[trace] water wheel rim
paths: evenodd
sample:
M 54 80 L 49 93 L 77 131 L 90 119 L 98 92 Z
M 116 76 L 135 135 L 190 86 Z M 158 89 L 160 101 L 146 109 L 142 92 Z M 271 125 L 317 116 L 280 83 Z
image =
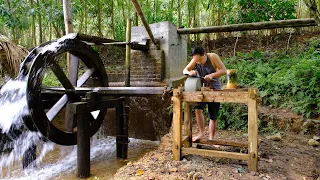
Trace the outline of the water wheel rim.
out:
M 45 138 L 51 141 L 61 145 L 73 145 L 77 143 L 77 134 L 73 132 L 66 132 L 59 129 L 51 123 L 46 114 L 43 105 L 41 91 L 42 80 L 43 80 L 46 69 L 56 62 L 55 57 L 65 52 L 69 52 L 77 57 L 83 61 L 89 69 L 94 69 L 95 76 L 99 78 L 100 86 L 108 86 L 108 78 L 106 73 L 102 62 L 99 56 L 91 47 L 84 43 L 74 37 L 75 38 L 64 38 L 48 43 L 44 46 L 38 47 L 36 51 L 39 52 L 34 58 L 28 74 L 27 91 L 27 99 L 28 105 L 34 126 L 42 133 Z M 90 125 L 89 132 L 90 136 L 94 135 L 100 127 L 106 113 L 106 110 L 100 110 L 98 117 L 94 120 L 90 119 L 91 124 Z M 70 97 L 68 94 L 68 101 Z M 29 125 L 26 123 L 27 127 Z M 93 116 L 89 116 L 89 118 Z

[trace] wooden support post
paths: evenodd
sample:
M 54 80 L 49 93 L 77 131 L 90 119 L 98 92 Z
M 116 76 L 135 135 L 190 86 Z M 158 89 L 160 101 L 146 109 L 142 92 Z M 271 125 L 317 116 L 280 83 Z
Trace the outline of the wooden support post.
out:
M 121 98 L 122 100 L 121 104 L 117 105 L 116 110 L 116 120 L 117 118 L 116 125 L 116 144 L 117 154 L 117 158 L 121 158 L 125 159 L 127 158 L 128 146 L 128 115 L 129 107 L 124 105 L 125 99 L 123 98 Z
M 81 178 L 88 178 L 90 175 L 90 143 L 89 126 L 89 122 L 87 118 L 86 117 L 89 112 L 88 113 L 87 103 L 85 102 L 75 102 L 77 103 L 72 103 L 73 107 L 73 111 L 74 117 L 77 121 L 77 159 L 78 177 Z
M 184 132 L 183 134 L 189 138 L 185 141 L 184 147 L 188 148 L 192 146 L 192 107 L 189 103 L 185 102 L 184 105 Z
M 258 120 L 257 101 L 258 93 L 257 89 L 249 89 L 248 94 L 248 134 L 249 150 L 248 152 L 249 156 L 248 165 L 248 170 L 251 171 L 257 171 L 258 167 Z
M 126 74 L 125 85 L 126 87 L 130 87 L 130 65 L 131 51 L 131 47 L 128 43 L 126 46 L 126 61 L 125 59 Z M 127 19 L 126 37 L 126 42 L 130 42 L 131 40 L 131 20 L 129 19 Z
M 180 89 L 174 89 L 173 91 L 173 95 L 172 99 L 173 103 L 173 122 L 172 126 L 173 134 L 173 145 L 172 149 L 173 153 L 173 156 L 175 160 L 180 160 L 181 158 L 181 154 L 182 136 L 182 132 L 181 134 L 182 128 L 182 103 L 181 96 L 182 90 Z

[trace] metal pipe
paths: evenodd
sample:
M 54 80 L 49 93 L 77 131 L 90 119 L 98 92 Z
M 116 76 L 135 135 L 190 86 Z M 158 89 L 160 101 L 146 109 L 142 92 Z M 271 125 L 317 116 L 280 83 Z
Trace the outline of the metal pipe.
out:
M 139 0 L 132 0 L 132 2 L 134 6 L 135 7 L 137 12 L 139 15 L 144 26 L 145 27 L 148 34 L 151 40 L 155 45 L 156 43 L 150 27 L 144 15 L 141 7 L 138 1 Z
M 130 65 L 131 51 L 131 47 L 128 43 L 126 46 L 126 55 L 125 64 L 126 72 L 125 85 L 126 87 L 130 87 Z M 127 19 L 126 37 L 126 42 L 130 42 L 131 40 L 131 20 L 129 19 Z

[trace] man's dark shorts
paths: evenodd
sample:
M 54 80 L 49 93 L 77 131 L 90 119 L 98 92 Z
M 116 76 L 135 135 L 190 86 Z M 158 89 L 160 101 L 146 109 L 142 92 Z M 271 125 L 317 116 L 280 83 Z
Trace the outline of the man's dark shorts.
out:
M 201 103 L 197 106 L 195 106 L 195 109 L 199 109 L 204 110 L 204 109 L 206 106 L 206 104 L 208 104 L 208 108 L 209 116 L 211 120 L 217 120 L 220 107 L 220 103 L 214 102 L 208 102 L 210 103 L 204 102 L 199 102 Z

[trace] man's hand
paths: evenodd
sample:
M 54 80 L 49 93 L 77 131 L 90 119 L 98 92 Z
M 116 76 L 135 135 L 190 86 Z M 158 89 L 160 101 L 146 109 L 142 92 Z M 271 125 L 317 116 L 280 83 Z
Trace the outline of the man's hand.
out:
M 211 74 L 204 76 L 204 80 L 208 82 L 212 80 L 213 79 L 211 75 Z
M 189 70 L 189 75 L 192 76 L 196 76 L 197 75 L 197 71 L 193 70 L 191 70 L 190 72 Z

